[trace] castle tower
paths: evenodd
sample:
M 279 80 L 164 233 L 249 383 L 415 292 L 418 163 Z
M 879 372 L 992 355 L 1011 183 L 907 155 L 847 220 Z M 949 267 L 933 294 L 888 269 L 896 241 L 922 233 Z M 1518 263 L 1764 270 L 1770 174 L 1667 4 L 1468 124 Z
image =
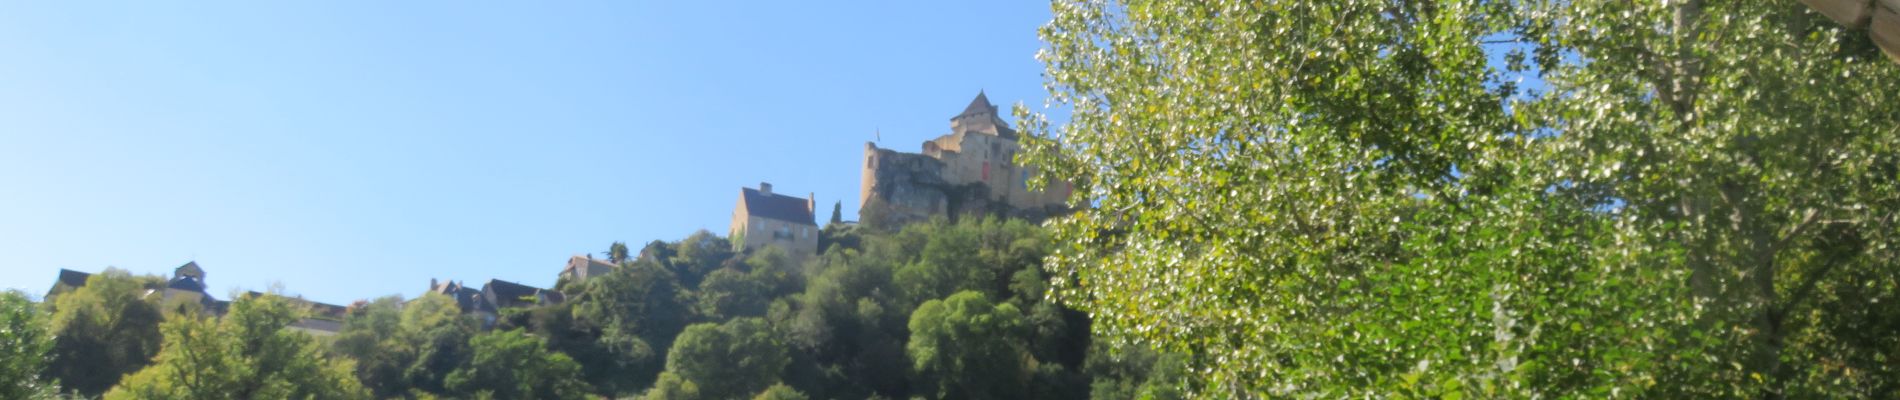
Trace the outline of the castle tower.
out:
M 1006 121 L 1001 118 L 997 106 L 991 103 L 983 91 L 979 91 L 978 95 L 970 102 L 962 112 L 951 118 L 952 135 L 974 132 L 1016 140 L 1016 132 L 1011 129 Z

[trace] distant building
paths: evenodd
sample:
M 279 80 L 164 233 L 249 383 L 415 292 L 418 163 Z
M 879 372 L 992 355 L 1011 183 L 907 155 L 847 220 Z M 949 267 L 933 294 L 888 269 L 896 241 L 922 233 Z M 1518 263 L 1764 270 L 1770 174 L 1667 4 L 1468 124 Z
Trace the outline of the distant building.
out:
M 571 257 L 566 266 L 559 274 L 560 279 L 571 284 L 576 283 L 611 272 L 614 265 L 604 260 L 596 260 L 590 255 L 576 255 Z
M 456 304 L 464 313 L 476 316 L 485 328 L 493 327 L 500 315 L 501 310 L 512 308 L 524 308 L 559 304 L 565 302 L 565 296 L 559 292 L 491 278 L 479 290 L 454 281 L 440 282 L 432 279 L 429 292 L 445 295 L 454 300 Z
M 61 268 L 54 284 L 44 295 L 43 302 L 50 304 L 56 304 L 55 300 L 57 296 L 70 292 L 86 285 L 87 281 L 92 274 Z
M 496 320 L 498 316 L 498 310 L 491 302 L 485 301 L 480 289 L 470 288 L 457 281 L 438 282 L 432 278 L 429 292 L 444 295 L 454 300 L 457 306 L 466 314 L 472 314 L 482 321 L 483 326 L 491 326 Z
M 495 309 L 524 308 L 537 306 L 558 304 L 565 299 L 557 292 L 497 279 L 491 279 L 484 286 L 481 292 L 482 299 L 493 305 Z
M 1028 180 L 1036 173 L 1032 168 L 1016 164 L 1014 158 L 1021 150 L 1019 135 L 1000 116 L 996 108 L 981 91 L 964 110 L 950 120 L 951 132 L 921 144 L 921 153 L 905 153 L 877 147 L 875 143 L 866 143 L 864 165 L 861 175 L 860 221 L 883 220 L 878 222 L 902 223 L 943 215 L 953 218 L 961 214 L 997 214 L 1038 218 L 1062 211 L 1071 189 L 1067 182 L 1049 185 L 1055 190 L 1039 191 L 1029 189 Z
M 737 250 L 759 249 L 765 246 L 778 246 L 794 259 L 802 259 L 816 253 L 818 230 L 814 215 L 815 199 L 810 195 L 805 199 L 774 193 L 771 183 L 761 183 L 758 189 L 743 188 L 732 216 L 729 238 Z
M 290 324 L 287 328 L 317 336 L 327 336 L 334 335 L 340 332 L 348 312 L 347 307 L 312 301 L 299 297 L 279 296 L 287 301 L 294 307 L 302 309 L 307 313 L 304 317 Z M 248 297 L 268 296 L 273 294 L 254 291 L 247 291 L 241 296 Z M 228 308 L 229 302 L 221 302 L 221 308 Z
M 220 307 L 220 302 L 206 292 L 205 271 L 193 261 L 175 268 L 172 278 L 168 282 L 162 293 L 162 302 L 167 305 L 185 303 L 196 303 L 203 306 L 205 310 L 213 310 Z
M 160 303 L 167 307 L 194 304 L 205 314 L 220 317 L 228 312 L 230 302 L 218 300 L 207 292 L 206 273 L 194 260 L 176 268 L 171 277 L 161 286 L 146 286 L 143 294 L 148 298 L 157 297 Z M 292 323 L 289 328 L 319 336 L 333 335 L 340 331 L 346 308 L 340 306 L 306 300 L 300 297 L 284 297 L 294 305 L 305 309 L 309 314 L 298 321 Z M 61 268 L 58 278 L 43 300 L 50 303 L 58 296 L 84 287 L 92 274 Z M 244 296 L 264 296 L 269 294 L 251 291 Z

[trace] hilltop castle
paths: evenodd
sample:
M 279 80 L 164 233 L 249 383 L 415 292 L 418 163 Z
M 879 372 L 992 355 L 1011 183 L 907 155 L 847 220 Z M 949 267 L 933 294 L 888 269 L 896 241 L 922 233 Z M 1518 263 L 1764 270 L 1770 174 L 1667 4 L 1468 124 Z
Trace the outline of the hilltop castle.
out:
M 1035 171 L 1030 167 L 1017 164 L 1014 157 L 1020 152 L 1019 135 L 998 115 L 998 108 L 981 91 L 961 113 L 950 119 L 950 133 L 922 143 L 921 153 L 903 153 L 866 142 L 861 173 L 860 222 L 894 227 L 942 215 L 953 220 L 966 215 L 992 215 L 1039 219 L 1065 212 L 1072 185 L 1053 181 L 1047 190 L 1029 190 L 1027 182 Z M 733 249 L 741 252 L 779 246 L 795 261 L 815 256 L 822 228 L 816 223 L 817 203 L 813 193 L 803 198 L 775 192 L 771 184 L 762 182 L 757 188 L 741 188 L 728 232 Z M 492 278 L 478 289 L 460 282 L 431 279 L 427 292 L 449 296 L 464 313 L 475 315 L 485 328 L 495 326 L 504 310 L 565 303 L 567 293 Z M 192 261 L 176 269 L 169 280 L 151 280 L 142 294 L 171 307 L 194 307 L 221 317 L 231 304 L 206 293 L 205 271 Z M 291 302 L 312 309 L 312 315 L 292 324 L 291 328 L 319 335 L 337 334 L 350 308 L 290 297 Z M 619 267 L 614 263 L 595 259 L 590 255 L 573 255 L 560 273 L 558 282 L 576 283 L 609 273 Z M 45 297 L 46 303 L 86 285 L 92 274 L 63 269 Z M 263 296 L 271 294 L 248 291 L 239 296 Z
M 905 153 L 877 147 L 875 143 L 866 142 L 861 177 L 860 220 L 869 223 L 903 224 L 941 215 L 954 219 L 961 215 L 1001 215 L 1038 219 L 1066 210 L 1066 200 L 1071 189 L 1068 183 L 1052 183 L 1046 191 L 1029 190 L 1027 183 L 1034 170 L 1014 162 L 1014 156 L 1020 152 L 1019 134 L 1000 118 L 996 106 L 990 103 L 985 94 L 980 93 L 961 113 L 950 119 L 951 132 L 922 144 L 922 153 Z

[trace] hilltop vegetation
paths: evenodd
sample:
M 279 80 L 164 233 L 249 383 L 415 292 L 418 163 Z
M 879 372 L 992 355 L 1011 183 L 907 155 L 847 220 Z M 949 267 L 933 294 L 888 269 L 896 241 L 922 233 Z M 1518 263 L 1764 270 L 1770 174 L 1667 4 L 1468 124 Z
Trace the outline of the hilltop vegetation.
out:
M 1180 364 L 1149 352 L 1092 346 L 1086 316 L 1050 301 L 1041 260 L 1051 246 L 1042 230 L 1020 220 L 919 223 L 891 232 L 835 225 L 824 230 L 827 251 L 800 264 L 775 248 L 736 254 L 727 240 L 704 231 L 675 242 L 651 242 L 632 255 L 618 243 L 606 253 L 622 261 L 607 275 L 557 285 L 568 301 L 556 305 L 506 310 L 490 330 L 460 310 L 452 298 L 432 293 L 415 299 L 379 298 L 351 308 L 338 335 L 320 340 L 284 328 L 299 315 L 289 302 L 269 295 L 236 298 L 228 315 L 216 320 L 187 311 L 168 313 L 137 293 L 142 278 L 111 270 L 60 299 L 51 320 L 74 320 L 97 325 L 51 324 L 33 307 L 14 307 L 13 320 L 72 342 L 116 344 L 89 349 L 109 355 L 70 359 L 58 344 L 46 343 L 52 365 L 80 365 L 46 370 L 45 380 L 22 374 L 20 390 L 42 390 L 47 382 L 105 382 L 66 389 L 110 399 L 217 398 L 476 398 L 521 399 L 637 398 L 656 399 L 857 398 L 1133 398 L 1138 392 L 1173 393 L 1168 383 L 1147 381 L 1155 365 L 1178 369 Z M 129 371 L 124 379 L 104 379 L 98 371 Z

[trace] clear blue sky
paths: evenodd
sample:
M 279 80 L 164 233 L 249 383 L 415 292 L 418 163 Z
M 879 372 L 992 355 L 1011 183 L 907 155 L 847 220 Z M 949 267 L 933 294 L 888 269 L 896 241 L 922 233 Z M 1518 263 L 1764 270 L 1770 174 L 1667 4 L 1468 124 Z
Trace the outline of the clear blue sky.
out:
M 881 128 L 884 146 L 914 152 L 919 142 L 947 131 L 947 123 L 981 88 L 1003 107 L 1020 100 L 1040 109 L 1043 97 L 1034 29 L 1049 17 L 1048 3 L 1018 0 L 937 2 L 451 2 L 445 1 L 161 2 L 26 1 L 0 3 L 0 241 L 0 286 L 42 293 L 61 267 L 91 272 L 110 266 L 159 275 L 193 259 L 203 266 L 215 295 L 282 282 L 288 292 L 335 304 L 389 294 L 417 295 L 432 277 L 480 282 L 493 278 L 549 287 L 568 255 L 601 251 L 614 241 L 677 240 L 701 228 L 723 234 L 740 187 L 770 180 L 780 192 L 816 192 L 824 220 L 833 201 L 843 200 L 847 219 L 855 219 L 862 144 Z

